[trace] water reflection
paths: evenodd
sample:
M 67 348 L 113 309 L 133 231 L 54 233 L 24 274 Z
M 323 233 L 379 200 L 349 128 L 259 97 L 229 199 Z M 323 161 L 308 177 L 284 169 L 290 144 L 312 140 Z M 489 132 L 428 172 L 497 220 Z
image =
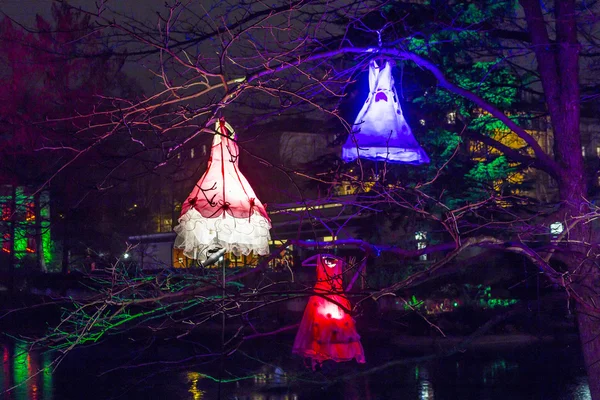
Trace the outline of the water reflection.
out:
M 10 364 L 10 354 L 7 346 L 2 346 L 3 362 L 2 374 L 0 374 L 0 390 L 4 391 L 6 388 L 10 387 L 10 371 L 11 373 Z M 3 397 L 8 398 L 8 393 Z
M 564 400 L 592 400 L 592 399 L 587 380 L 585 377 L 579 377 L 574 384 L 568 386 L 566 392 L 564 396 Z
M 83 353 L 63 362 L 53 376 L 51 368 L 51 353 L 32 351 L 22 342 L 0 343 L 0 400 L 55 400 L 68 398 L 107 399 L 111 387 L 118 388 L 115 395 L 132 400 L 152 397 L 164 400 L 196 400 L 215 399 L 220 392 L 223 399 L 250 400 L 373 400 L 377 399 L 400 400 L 434 400 L 457 398 L 464 400 L 506 399 L 521 400 L 540 398 L 547 400 L 591 400 L 590 394 L 582 363 L 571 354 L 560 353 L 547 349 L 516 354 L 506 352 L 503 356 L 471 355 L 439 359 L 420 364 L 387 369 L 367 376 L 349 380 L 339 385 L 325 386 L 315 383 L 320 380 L 335 379 L 356 371 L 346 364 L 332 365 L 316 374 L 304 368 L 299 360 L 278 356 L 270 358 L 274 364 L 252 362 L 241 356 L 226 363 L 223 374 L 227 381 L 219 387 L 214 365 L 206 364 L 182 373 L 181 369 L 165 370 L 153 368 L 126 371 L 122 370 L 99 381 L 97 373 L 115 367 L 114 355 L 120 348 L 110 346 L 93 349 L 91 353 Z M 372 366 L 382 363 L 372 357 Z M 88 371 L 92 364 L 97 368 L 92 372 Z M 269 359 L 268 355 L 261 353 L 262 359 Z
M 221 388 L 226 395 L 224 398 L 239 400 L 299 400 L 298 394 L 291 389 L 288 376 L 284 370 L 279 366 L 267 364 L 262 366 L 259 370 L 252 374 L 241 377 L 226 378 Z M 187 376 L 190 383 L 190 387 L 189 391 L 192 395 L 194 400 L 208 398 L 217 398 L 213 395 L 219 390 L 215 386 L 216 377 L 210 377 L 197 372 L 187 372 Z
M 423 365 L 423 366 L 416 365 L 414 368 L 414 374 L 417 384 L 418 390 L 419 400 L 434 400 L 434 394 L 433 385 L 431 380 L 429 371 L 427 367 Z
M 266 365 L 261 368 L 259 373 L 254 376 L 254 381 L 255 385 L 260 387 L 273 389 L 275 388 L 286 387 L 288 384 L 288 377 L 281 367 L 269 365 Z
M 483 377 L 482 378 L 484 384 L 493 384 L 500 380 L 504 379 L 510 374 L 514 372 L 518 373 L 518 363 L 514 361 L 508 361 L 503 358 L 499 358 L 484 365 L 482 373 Z
M 192 394 L 192 399 L 195 400 L 199 400 L 203 399 L 206 392 L 198 388 L 198 382 L 204 375 L 201 374 L 196 372 L 188 372 L 187 377 L 190 383 L 190 387 L 188 391 Z
M 0 347 L 2 354 L 2 369 L 0 375 L 0 391 L 3 395 L 3 400 L 51 400 L 53 388 L 52 385 L 52 374 L 50 370 L 50 365 L 51 359 L 49 354 L 29 351 L 26 345 L 22 342 L 17 342 L 13 344 L 2 344 Z

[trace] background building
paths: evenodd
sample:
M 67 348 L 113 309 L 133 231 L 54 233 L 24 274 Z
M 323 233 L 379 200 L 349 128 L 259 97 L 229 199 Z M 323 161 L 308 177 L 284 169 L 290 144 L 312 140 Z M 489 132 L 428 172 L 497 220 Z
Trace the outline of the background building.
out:
M 35 192 L 33 187 L 22 186 L 2 185 L 0 189 L 0 268 L 4 271 L 8 271 L 13 268 L 29 268 L 47 271 L 56 267 L 56 251 L 51 233 L 50 208 L 50 197 L 47 191 Z

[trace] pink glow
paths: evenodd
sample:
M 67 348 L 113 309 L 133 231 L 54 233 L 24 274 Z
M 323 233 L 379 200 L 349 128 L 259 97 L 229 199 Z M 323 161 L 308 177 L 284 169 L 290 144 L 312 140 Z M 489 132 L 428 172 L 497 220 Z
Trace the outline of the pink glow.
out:
M 231 128 L 231 133 L 226 130 L 226 122 L 222 118 L 219 122 L 219 134 L 215 134 L 208 163 L 208 169 L 200 179 L 182 206 L 182 216 L 193 206 L 204 218 L 216 218 L 226 212 L 236 218 L 247 218 L 255 212 L 269 220 L 265 208 L 244 176 L 239 170 L 239 149 L 237 143 L 233 140 L 235 135 Z
M 341 319 L 343 318 L 345 314 L 341 308 L 340 310 L 340 307 L 333 303 L 326 301 L 318 310 L 318 312 L 322 315 L 328 317 L 326 318 Z
M 220 118 L 217 124 L 207 170 L 197 183 L 183 205 L 179 225 L 174 229 L 177 234 L 174 247 L 182 249 L 187 258 L 206 260 L 210 251 L 220 249 L 238 256 L 252 253 L 262 255 L 269 253 L 269 246 L 271 222 L 263 205 L 244 176 L 239 170 L 239 148 L 234 140 L 235 134 L 230 125 Z

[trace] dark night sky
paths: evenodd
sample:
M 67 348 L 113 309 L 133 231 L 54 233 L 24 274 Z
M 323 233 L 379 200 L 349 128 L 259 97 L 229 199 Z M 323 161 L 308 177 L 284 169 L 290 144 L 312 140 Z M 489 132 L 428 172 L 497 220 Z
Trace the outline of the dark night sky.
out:
M 44 17 L 49 17 L 51 7 L 53 0 L 0 0 L 0 11 L 5 14 L 10 16 L 18 22 L 25 24 L 31 24 L 34 20 L 35 15 L 39 14 Z M 114 1 L 107 1 L 108 6 L 118 12 L 123 13 L 129 16 L 147 18 L 151 17 L 155 15 L 155 11 L 164 8 L 165 0 L 124 0 Z M 96 0 L 74 0 L 69 2 L 72 6 L 81 6 L 85 9 L 92 11 L 95 7 Z
M 51 10 L 54 0 L 0 0 L 0 13 L 8 16 L 16 22 L 25 26 L 35 26 L 35 16 L 38 14 L 50 22 L 52 21 Z M 142 21 L 148 21 L 150 25 L 155 25 L 157 18 L 156 12 L 163 12 L 166 10 L 165 5 L 165 0 L 107 0 L 106 5 L 111 11 Z M 123 70 L 130 76 L 134 77 L 146 93 L 152 93 L 162 88 L 160 80 L 155 79 L 153 74 L 148 73 L 146 68 L 134 63 L 126 63 Z M 101 2 L 97 0 L 72 0 L 68 3 L 75 7 L 80 7 L 85 10 L 93 12 L 96 11 L 96 4 Z M 112 15 L 112 13 L 108 13 L 105 15 Z

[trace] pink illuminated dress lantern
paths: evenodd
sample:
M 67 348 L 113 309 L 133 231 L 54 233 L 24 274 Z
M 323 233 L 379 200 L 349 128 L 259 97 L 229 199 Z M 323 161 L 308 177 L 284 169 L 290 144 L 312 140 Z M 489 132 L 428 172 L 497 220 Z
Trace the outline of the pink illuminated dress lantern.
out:
M 389 61 L 371 61 L 369 68 L 369 83 L 370 91 L 366 101 L 355 120 L 352 131 L 342 149 L 342 158 L 346 161 L 352 161 L 360 157 L 361 158 L 392 163 L 417 164 L 429 163 L 429 159 L 427 155 L 417 142 L 404 117 L 394 85 L 391 66 Z
M 216 124 L 214 137 L 207 169 L 183 204 L 178 226 L 174 229 L 177 234 L 174 247 L 183 249 L 183 253 L 190 258 L 205 261 L 209 253 L 218 249 L 223 249 L 236 255 L 248 255 L 251 251 L 258 255 L 263 255 L 269 252 L 270 230 L 271 224 L 265 208 L 238 167 L 239 159 L 239 149 L 235 140 L 235 133 L 230 125 L 221 118 Z
M 357 333 L 354 320 L 344 309 L 349 310 L 352 306 L 343 293 L 342 282 L 342 261 L 334 256 L 316 255 L 317 265 L 317 282 L 314 288 L 316 295 L 311 296 L 305 309 L 301 323 L 294 342 L 292 352 L 311 359 L 313 368 L 326 360 L 332 360 L 338 362 L 349 361 L 354 359 L 359 363 L 365 363 L 364 351 Z

